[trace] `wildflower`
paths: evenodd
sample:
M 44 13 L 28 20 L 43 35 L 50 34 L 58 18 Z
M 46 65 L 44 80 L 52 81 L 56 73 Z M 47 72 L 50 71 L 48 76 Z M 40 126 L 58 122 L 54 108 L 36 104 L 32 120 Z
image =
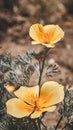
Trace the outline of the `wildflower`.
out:
M 43 26 L 40 24 L 35 24 L 31 26 L 30 29 L 29 33 L 30 37 L 35 41 L 32 41 L 32 44 L 41 44 L 49 48 L 51 48 L 55 47 L 57 41 L 58 42 L 62 37 L 63 39 L 64 33 L 64 31 L 57 25 L 52 25 L 54 24 L 50 25 L 47 25 Z
M 47 112 L 45 111 L 51 112 L 55 110 L 56 108 L 56 104 L 62 101 L 64 97 L 64 88 L 61 84 L 57 84 L 59 83 L 52 81 L 48 81 L 50 82 L 45 82 L 42 86 L 40 92 L 40 97 L 39 94 L 39 87 L 38 85 L 33 87 L 21 87 L 16 91 L 14 92 L 17 97 L 18 98 L 13 98 L 7 101 L 6 103 L 7 109 L 7 113 L 8 113 L 13 116 L 19 118 L 25 117 L 26 116 L 30 116 L 32 118 L 37 118 L 41 116 L 42 112 Z

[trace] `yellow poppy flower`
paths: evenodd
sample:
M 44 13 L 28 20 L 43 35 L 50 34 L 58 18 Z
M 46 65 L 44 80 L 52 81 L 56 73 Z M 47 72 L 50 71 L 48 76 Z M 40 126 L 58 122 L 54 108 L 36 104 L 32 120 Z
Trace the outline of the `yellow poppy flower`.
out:
M 32 118 L 37 118 L 41 116 L 42 112 L 49 111 L 47 112 L 51 112 L 55 110 L 56 108 L 56 104 L 60 102 L 64 99 L 64 88 L 61 84 L 57 84 L 59 83 L 52 81 L 48 81 L 50 82 L 45 82 L 42 86 L 40 92 L 40 97 L 39 94 L 39 87 L 38 85 L 33 87 L 21 87 L 16 91 L 14 92 L 17 97 L 18 98 L 13 98 L 7 101 L 6 103 L 7 109 L 7 113 L 8 113 L 13 116 L 19 118 L 25 117 L 26 116 L 30 116 Z
M 30 37 L 35 41 L 32 41 L 32 44 L 41 44 L 49 48 L 55 47 L 57 41 L 58 42 L 62 37 L 63 39 L 64 33 L 64 31 L 57 25 L 52 25 L 54 24 L 50 25 L 47 25 L 43 26 L 40 24 L 35 24 L 31 26 L 29 32 Z

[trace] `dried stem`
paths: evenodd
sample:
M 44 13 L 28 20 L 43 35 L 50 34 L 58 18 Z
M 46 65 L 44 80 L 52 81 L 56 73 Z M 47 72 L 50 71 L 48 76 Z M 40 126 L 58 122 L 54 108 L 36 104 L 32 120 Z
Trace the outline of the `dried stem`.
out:
M 57 130 L 57 129 L 59 126 L 63 118 L 63 116 L 61 116 L 55 128 L 55 130 Z
M 45 129 L 46 130 L 47 130 L 47 128 L 39 118 L 40 125 L 41 123 L 42 125 Z

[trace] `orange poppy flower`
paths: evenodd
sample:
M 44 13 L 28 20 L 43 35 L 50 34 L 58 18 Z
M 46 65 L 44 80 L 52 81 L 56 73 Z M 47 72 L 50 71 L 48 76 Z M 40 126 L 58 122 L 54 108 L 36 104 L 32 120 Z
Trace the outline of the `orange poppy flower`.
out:
M 37 118 L 41 116 L 42 112 L 49 111 L 47 112 L 51 112 L 55 110 L 56 108 L 56 104 L 60 102 L 64 99 L 64 88 L 61 84 L 57 84 L 59 83 L 52 81 L 48 81 L 50 82 L 45 82 L 42 86 L 40 92 L 40 97 L 39 94 L 39 87 L 38 85 L 33 87 L 21 87 L 16 91 L 14 92 L 17 97 L 18 98 L 13 98 L 7 101 L 6 103 L 7 109 L 7 113 L 8 113 L 13 116 L 19 118 L 25 117 L 26 116 L 30 116 L 32 118 Z
M 32 44 L 36 45 L 34 44 L 41 44 L 49 48 L 55 47 L 57 41 L 58 42 L 62 37 L 63 39 L 64 33 L 64 31 L 57 25 L 52 25 L 54 24 L 50 25 L 47 25 L 43 26 L 40 24 L 35 24 L 31 26 L 29 32 L 30 37 L 35 41 L 32 41 Z

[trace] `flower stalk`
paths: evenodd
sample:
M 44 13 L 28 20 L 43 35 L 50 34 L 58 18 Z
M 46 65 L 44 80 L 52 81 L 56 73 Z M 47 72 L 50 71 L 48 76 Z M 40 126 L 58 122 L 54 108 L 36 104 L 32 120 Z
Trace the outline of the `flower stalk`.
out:
M 55 130 L 57 130 L 63 118 L 63 115 L 62 115 L 57 123 L 56 128 L 55 126 Z
M 44 58 L 43 56 L 42 66 L 40 68 L 40 74 L 38 83 L 39 87 L 39 96 L 40 94 L 40 88 L 42 76 L 45 63 L 45 61 L 47 54 L 49 50 L 50 49 L 46 47 L 45 49 Z

